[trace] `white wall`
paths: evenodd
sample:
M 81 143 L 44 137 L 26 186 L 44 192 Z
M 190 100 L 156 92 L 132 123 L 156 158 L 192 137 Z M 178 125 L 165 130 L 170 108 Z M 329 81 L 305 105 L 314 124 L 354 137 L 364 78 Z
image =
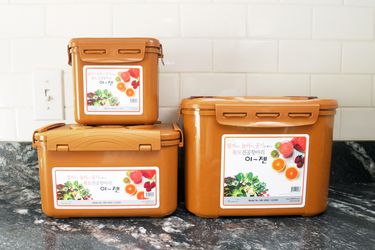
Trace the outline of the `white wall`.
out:
M 113 0 L 109 1 L 99 0 L 0 0 L 0 140 L 30 140 L 33 129 L 51 121 L 32 121 L 32 92 L 31 75 L 33 68 L 56 68 L 64 70 L 65 102 L 66 121 L 73 122 L 73 111 L 71 69 L 67 64 L 66 46 L 69 38 L 84 36 L 151 36 L 161 38 L 165 51 L 165 66 L 160 68 L 160 118 L 164 121 L 175 121 L 177 108 L 180 98 L 192 95 L 312 95 L 338 99 L 340 106 L 336 119 L 335 139 L 375 139 L 375 44 L 374 40 L 375 0 L 194 0 L 141 0 L 127 1 Z

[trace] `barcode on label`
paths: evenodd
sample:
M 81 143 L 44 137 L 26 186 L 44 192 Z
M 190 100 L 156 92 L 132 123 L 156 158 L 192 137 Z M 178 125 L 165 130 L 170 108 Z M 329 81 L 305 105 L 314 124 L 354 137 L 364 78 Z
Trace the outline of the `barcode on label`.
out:
M 146 192 L 145 195 L 146 198 L 153 198 L 154 196 L 154 192 Z
M 137 103 L 138 102 L 138 98 L 130 98 L 130 103 Z
M 291 192 L 300 192 L 301 191 L 301 187 L 299 186 L 292 186 L 291 188 Z

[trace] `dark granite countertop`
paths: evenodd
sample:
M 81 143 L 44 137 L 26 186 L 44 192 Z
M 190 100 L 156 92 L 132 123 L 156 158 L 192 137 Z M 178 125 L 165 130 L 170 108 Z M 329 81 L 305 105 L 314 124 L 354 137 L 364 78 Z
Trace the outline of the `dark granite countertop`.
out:
M 35 152 L 28 143 L 0 143 L 0 249 L 302 249 L 375 249 L 375 185 L 373 179 L 375 143 L 335 143 L 334 152 L 332 179 L 336 181 L 330 185 L 329 204 L 327 211 L 321 215 L 313 217 L 252 217 L 204 219 L 195 216 L 186 211 L 181 201 L 175 214 L 165 218 L 106 218 L 60 219 L 49 218 L 43 215 L 40 206 L 37 160 Z M 340 173 L 348 174 L 345 168 L 359 168 L 364 165 L 364 176 L 351 178 L 346 176 L 339 177 Z M 346 153 L 345 164 L 339 164 Z

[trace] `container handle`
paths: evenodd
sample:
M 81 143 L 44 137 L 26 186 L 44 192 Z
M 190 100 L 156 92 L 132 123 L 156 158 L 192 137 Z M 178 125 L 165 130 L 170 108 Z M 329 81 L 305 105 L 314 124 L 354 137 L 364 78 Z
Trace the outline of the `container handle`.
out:
M 268 128 L 273 127 L 291 127 L 311 125 L 317 122 L 321 105 L 315 104 L 306 105 L 286 104 L 275 103 L 267 105 L 261 104 L 240 105 L 234 104 L 215 104 L 216 115 L 216 119 L 219 124 L 228 126 L 251 127 L 264 127 Z
M 72 61 L 71 48 L 68 44 L 67 46 L 67 50 L 68 58 L 68 65 L 72 65 Z
M 33 132 L 32 143 L 32 147 L 35 148 L 36 148 L 36 134 L 39 133 L 45 132 L 52 129 L 63 126 L 65 126 L 65 123 L 53 123 L 55 124 L 50 124 L 42 127 L 40 128 L 39 128 Z
M 172 125 L 174 130 L 179 132 L 180 134 L 180 139 L 179 146 L 181 149 L 184 145 L 184 138 L 182 130 L 177 123 L 173 122 Z
M 160 58 L 163 65 L 164 66 L 165 66 L 164 59 L 163 61 L 164 57 L 164 54 L 162 44 L 160 44 L 160 49 L 159 58 Z

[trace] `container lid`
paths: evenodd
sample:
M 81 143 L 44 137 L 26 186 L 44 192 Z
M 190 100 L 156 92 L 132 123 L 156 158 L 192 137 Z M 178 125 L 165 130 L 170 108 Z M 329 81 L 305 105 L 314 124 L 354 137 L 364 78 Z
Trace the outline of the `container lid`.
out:
M 160 150 L 162 146 L 169 146 L 176 145 L 183 146 L 182 132 L 177 124 L 163 124 L 132 126 L 109 125 L 99 126 L 88 126 L 75 124 L 69 125 L 62 123 L 58 123 L 43 127 L 35 131 L 33 137 L 33 147 L 44 145 L 48 151 L 155 151 Z
M 226 126 L 267 128 L 276 127 L 291 127 L 313 125 L 318 121 L 319 116 L 334 116 L 337 105 L 337 100 L 321 99 L 314 97 L 300 97 L 295 97 L 192 97 L 183 100 L 181 104 L 181 113 L 186 114 L 197 111 L 206 113 L 215 116 L 216 121 L 220 124 Z
M 70 40 L 67 48 L 68 56 L 68 64 L 72 65 L 72 53 L 77 53 L 82 61 L 89 63 L 132 63 L 144 60 L 145 53 L 151 53 L 158 54 L 158 57 L 163 61 L 163 51 L 162 46 L 158 40 L 153 38 L 74 38 Z
M 114 44 L 135 43 L 143 42 L 145 43 L 147 47 L 160 47 L 160 43 L 158 39 L 145 37 L 143 38 L 75 38 L 71 39 L 69 43 L 69 47 L 76 47 L 82 45 L 101 45 Z
M 296 96 L 274 97 L 235 97 L 199 96 L 195 96 L 188 98 L 184 99 L 181 104 L 181 110 L 187 109 L 208 110 L 215 110 L 215 104 L 225 104 L 232 105 L 230 104 L 253 105 L 289 105 L 293 106 L 314 105 L 319 105 L 319 110 L 325 110 L 336 109 L 338 105 L 336 100 L 328 99 L 320 99 L 316 97 L 310 96 Z

